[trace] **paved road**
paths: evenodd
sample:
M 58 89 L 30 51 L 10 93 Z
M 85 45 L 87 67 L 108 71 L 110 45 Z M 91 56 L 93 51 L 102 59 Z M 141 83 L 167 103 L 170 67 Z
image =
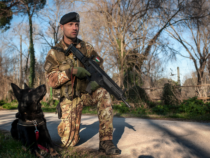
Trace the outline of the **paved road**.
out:
M 210 123 L 205 123 L 187 122 L 177 121 L 155 120 L 146 119 L 130 118 L 119 118 L 115 117 L 113 121 L 114 129 L 113 137 L 114 137 L 113 141 L 118 147 L 122 151 L 120 156 L 116 157 L 142 158 L 210 158 Z M 99 127 L 99 124 L 97 116 L 87 115 L 83 115 L 82 117 L 80 133 L 81 140 L 77 146 L 77 148 L 81 148 L 98 149 L 99 143 L 99 135 L 98 131 Z M 57 127 L 60 121 L 55 113 L 44 113 L 47 120 L 47 126 L 53 141 L 61 141 L 57 133 Z M 15 119 L 15 114 L 18 110 L 11 110 L 9 111 L 0 111 L 0 129 L 10 130 L 11 126 L 11 122 Z

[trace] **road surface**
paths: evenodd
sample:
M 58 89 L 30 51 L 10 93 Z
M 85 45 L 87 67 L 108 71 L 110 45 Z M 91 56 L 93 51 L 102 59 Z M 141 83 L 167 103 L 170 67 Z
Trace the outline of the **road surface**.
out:
M 210 123 L 187 122 L 181 121 L 155 120 L 148 119 L 130 118 L 124 118 L 114 117 L 113 124 L 114 128 L 113 137 L 113 141 L 116 146 L 121 150 L 121 155 L 116 157 L 143 158 L 210 158 Z M 99 135 L 98 131 L 99 127 L 98 117 L 94 115 L 82 115 L 80 133 L 80 141 L 76 148 L 81 148 L 98 149 L 99 145 Z M 55 113 L 45 113 L 45 117 L 47 121 L 47 126 L 50 134 L 53 141 L 60 142 L 60 138 L 57 133 L 57 127 L 60 121 Z M 15 114 L 18 110 L 0 110 L 0 129 L 8 130 L 9 131 L 11 127 L 11 123 L 15 118 Z

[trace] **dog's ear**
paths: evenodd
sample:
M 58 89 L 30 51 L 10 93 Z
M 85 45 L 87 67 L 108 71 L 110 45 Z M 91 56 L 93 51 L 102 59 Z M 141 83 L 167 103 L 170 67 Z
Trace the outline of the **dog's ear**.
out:
M 11 82 L 11 86 L 12 88 L 14 93 L 17 100 L 20 100 L 21 94 L 21 89 L 16 85 L 12 83 Z
M 29 86 L 25 83 L 24 84 L 24 89 L 27 89 L 31 87 L 27 87 Z

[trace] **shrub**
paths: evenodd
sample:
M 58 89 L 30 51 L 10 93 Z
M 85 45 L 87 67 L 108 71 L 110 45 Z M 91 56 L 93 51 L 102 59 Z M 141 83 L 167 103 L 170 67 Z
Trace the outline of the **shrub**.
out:
M 13 103 L 17 103 L 19 102 L 15 99 L 11 102 Z
M 3 100 L 0 100 L 0 106 L 4 105 L 5 104 L 7 103 Z
M 202 100 L 198 100 L 197 97 L 194 97 L 187 100 L 184 100 L 180 106 L 179 107 L 179 112 L 183 112 L 194 115 L 203 115 L 210 111 L 210 107 L 209 103 L 205 104 Z
M 164 105 L 158 105 L 156 106 L 151 110 L 155 113 L 160 114 L 165 114 L 169 112 L 170 110 L 170 106 Z
M 114 105 L 112 106 L 114 110 L 118 111 L 120 113 L 128 113 L 130 109 L 127 107 L 125 103 L 121 102 L 121 105 Z
M 6 109 L 17 109 L 18 105 L 17 104 L 13 105 L 15 104 L 12 105 L 11 103 L 7 103 L 3 105 L 3 108 Z
M 47 102 L 41 101 L 41 103 L 43 106 L 44 107 L 50 107 L 48 106 L 56 107 L 59 102 L 59 100 L 55 100 L 51 99 Z
M 150 101 L 146 103 L 148 104 L 147 105 L 151 108 L 155 107 L 157 103 Z
M 130 88 L 126 94 L 126 95 L 130 102 L 136 103 L 143 102 L 149 102 L 150 100 L 146 92 L 145 91 L 145 90 L 138 86 L 133 86 L 135 87 Z
M 167 83 L 163 85 L 165 86 L 164 87 L 162 96 L 162 100 L 163 100 L 165 105 L 176 105 L 180 104 L 180 102 L 175 95 L 177 95 L 179 92 L 180 91 L 171 84 Z
M 47 102 L 41 101 L 42 106 L 45 107 L 49 107 L 49 104 Z
M 132 109 L 131 113 L 136 114 L 146 114 L 146 109 L 143 107 L 137 107 L 136 109 Z

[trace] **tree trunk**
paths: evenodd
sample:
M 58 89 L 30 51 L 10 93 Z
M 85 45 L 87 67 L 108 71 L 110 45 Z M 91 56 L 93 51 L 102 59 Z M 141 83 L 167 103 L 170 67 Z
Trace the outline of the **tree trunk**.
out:
M 206 65 L 206 61 L 202 61 L 204 62 L 200 62 L 200 67 L 197 72 L 197 85 L 202 85 L 203 84 L 203 80 L 204 70 Z
M 200 59 L 200 67 L 201 68 L 197 69 L 197 85 L 199 85 L 199 86 L 198 88 L 197 86 L 196 95 L 196 96 L 201 97 L 207 97 L 207 91 L 205 87 L 204 86 L 200 86 L 200 85 L 204 84 L 203 78 L 204 76 L 204 71 L 206 64 L 206 60 L 205 60 L 201 62 L 202 59 Z
M 28 80 L 28 62 L 30 55 L 29 48 L 28 50 L 28 55 L 26 59 L 25 73 L 25 75 L 24 79 L 27 84 L 29 83 Z
M 124 69 L 120 69 L 119 78 L 119 87 L 122 88 L 123 88 L 123 79 L 124 73 Z
M 28 11 L 29 22 L 29 26 L 30 30 L 29 29 L 30 33 L 30 42 L 29 46 L 30 60 L 30 68 L 29 83 L 29 87 L 33 88 L 34 84 L 35 74 L 35 57 L 34 52 L 33 37 L 33 32 L 32 28 L 33 30 L 32 23 L 32 17 Z
M 22 35 L 20 35 L 20 70 L 19 68 L 20 74 L 20 82 L 19 85 L 20 83 L 19 87 L 22 88 L 22 75 L 23 77 L 22 72 Z

